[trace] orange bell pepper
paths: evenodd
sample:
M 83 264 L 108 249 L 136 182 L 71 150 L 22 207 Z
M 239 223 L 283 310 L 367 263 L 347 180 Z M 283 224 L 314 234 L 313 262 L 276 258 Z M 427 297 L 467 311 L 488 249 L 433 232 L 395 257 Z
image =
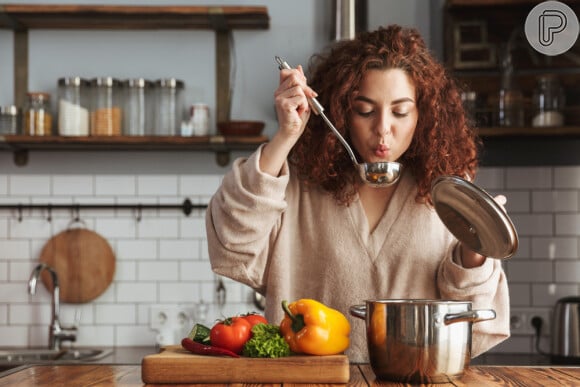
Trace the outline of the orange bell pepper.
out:
M 282 307 L 285 313 L 285 316 L 280 324 L 280 331 L 289 345 L 292 352 L 314 355 L 331 355 L 341 353 L 347 349 L 349 345 L 350 324 L 345 316 L 340 312 L 312 299 L 301 299 L 292 303 L 288 304 L 287 301 L 282 301 Z

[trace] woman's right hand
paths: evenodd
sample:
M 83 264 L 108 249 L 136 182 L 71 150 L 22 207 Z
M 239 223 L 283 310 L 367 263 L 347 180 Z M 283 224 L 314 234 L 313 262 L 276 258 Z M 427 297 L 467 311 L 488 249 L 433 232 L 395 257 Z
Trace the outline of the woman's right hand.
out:
M 303 132 L 310 116 L 311 110 L 308 102 L 308 98 L 313 98 L 318 95 L 307 85 L 307 81 L 301 66 L 299 66 L 295 69 L 284 69 L 280 70 L 280 80 L 279 85 L 274 94 L 275 98 L 275 105 L 279 128 L 267 145 L 263 148 L 260 160 L 260 170 L 273 176 L 278 176 L 291 150 Z
M 292 139 L 297 140 L 303 132 L 310 115 L 311 110 L 307 99 L 318 95 L 308 86 L 302 67 L 300 65 L 295 69 L 284 69 L 280 70 L 280 78 L 279 85 L 274 94 L 275 98 L 275 105 L 278 121 L 280 134 Z

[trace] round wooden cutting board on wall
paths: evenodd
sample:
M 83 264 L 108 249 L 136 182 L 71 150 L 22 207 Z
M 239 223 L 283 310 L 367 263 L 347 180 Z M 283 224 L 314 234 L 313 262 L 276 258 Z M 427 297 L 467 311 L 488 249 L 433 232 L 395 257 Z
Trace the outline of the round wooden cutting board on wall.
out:
M 70 228 L 51 238 L 44 246 L 41 252 L 39 260 L 53 267 L 57 272 L 60 285 L 60 301 L 68 303 L 84 303 L 92 301 L 104 292 L 112 282 L 115 271 L 115 257 L 112 249 L 108 242 L 96 232 L 81 228 Z M 47 290 L 52 291 L 52 282 L 48 272 L 43 272 L 42 280 Z

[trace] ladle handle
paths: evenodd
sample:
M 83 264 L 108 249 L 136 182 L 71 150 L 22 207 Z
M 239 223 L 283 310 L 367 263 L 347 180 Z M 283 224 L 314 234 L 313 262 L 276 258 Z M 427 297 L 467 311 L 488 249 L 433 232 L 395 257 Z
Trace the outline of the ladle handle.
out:
M 324 110 L 323 106 L 313 97 L 309 97 L 311 98 L 308 98 L 312 108 L 317 115 L 320 115 Z M 274 56 L 276 60 L 279 65 L 279 69 L 292 69 L 288 64 L 287 62 L 282 59 L 278 56 Z
M 308 99 L 311 107 L 316 114 L 321 116 L 327 125 L 338 139 L 342 143 L 354 164 L 358 166 L 358 162 L 349 144 L 326 116 L 324 113 L 324 109 L 322 105 L 313 97 L 309 97 Z M 279 69 L 292 69 L 287 62 L 282 59 L 278 56 L 274 56 L 279 66 Z

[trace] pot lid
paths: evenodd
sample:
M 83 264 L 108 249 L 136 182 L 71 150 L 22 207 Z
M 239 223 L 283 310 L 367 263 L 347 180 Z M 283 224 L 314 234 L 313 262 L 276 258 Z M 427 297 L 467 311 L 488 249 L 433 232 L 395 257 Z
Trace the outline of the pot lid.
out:
M 457 176 L 440 176 L 433 182 L 431 192 L 432 198 L 436 212 L 450 232 L 460 241 L 474 251 L 487 257 L 501 259 L 510 258 L 518 249 L 518 237 L 515 227 L 503 208 L 484 190 L 469 182 Z

